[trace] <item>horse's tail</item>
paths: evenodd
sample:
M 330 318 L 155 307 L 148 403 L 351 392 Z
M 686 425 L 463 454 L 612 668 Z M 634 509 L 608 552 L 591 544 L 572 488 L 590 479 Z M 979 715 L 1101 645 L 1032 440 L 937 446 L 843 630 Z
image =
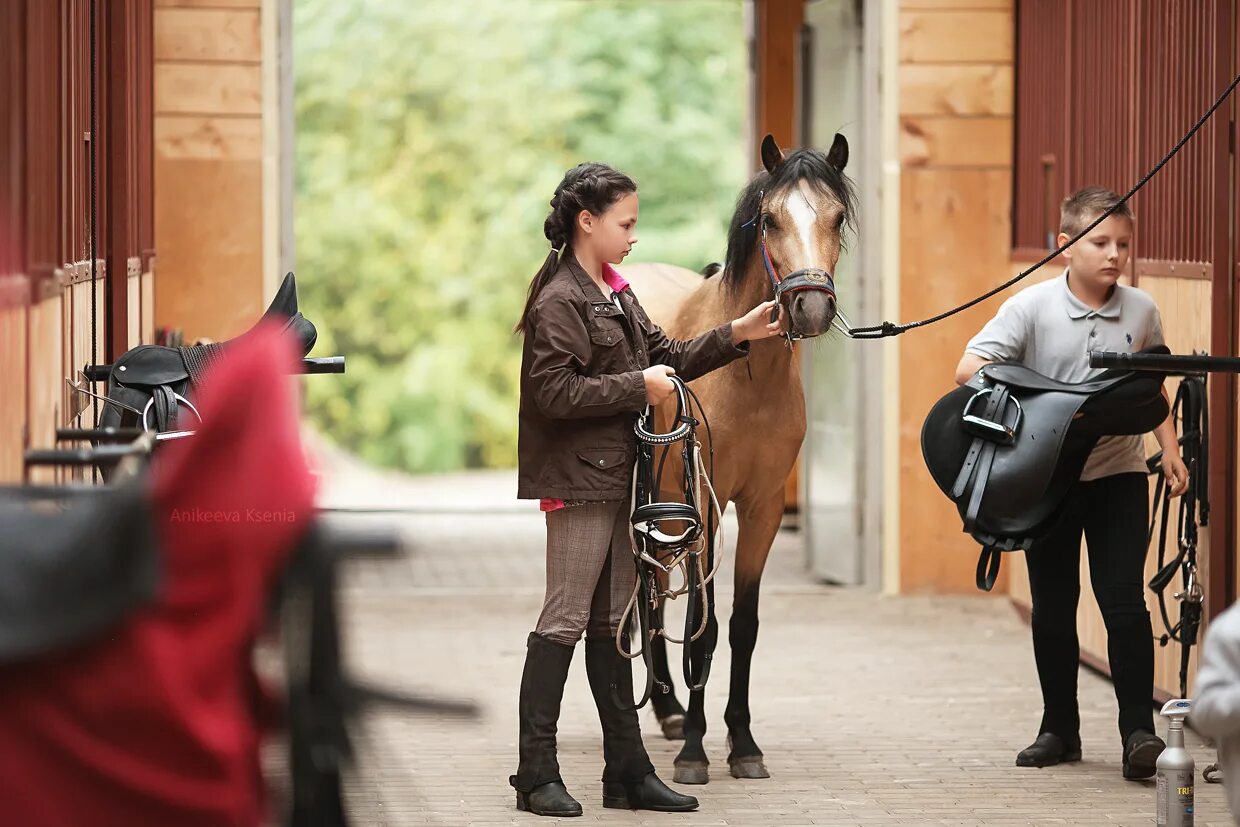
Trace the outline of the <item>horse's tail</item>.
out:
M 709 278 L 718 274 L 723 269 L 723 265 L 718 262 L 712 262 L 704 267 L 700 272 L 704 278 Z

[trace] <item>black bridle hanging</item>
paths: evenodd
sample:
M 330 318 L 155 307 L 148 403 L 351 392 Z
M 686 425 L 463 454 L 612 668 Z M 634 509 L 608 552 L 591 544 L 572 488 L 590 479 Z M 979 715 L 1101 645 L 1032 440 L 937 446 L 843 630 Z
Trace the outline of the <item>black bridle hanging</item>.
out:
M 633 482 L 633 509 L 630 533 L 637 571 L 637 583 L 617 629 L 617 649 L 630 660 L 642 656 L 647 672 L 645 691 L 633 708 L 640 708 L 649 700 L 656 683 L 650 644 L 657 635 L 684 646 L 683 668 L 686 682 L 691 690 L 702 690 L 709 676 L 710 659 L 704 661 L 699 674 L 693 675 L 689 644 L 704 634 L 710 617 L 708 585 L 718 570 L 718 559 L 711 561 L 713 540 L 720 513 L 709 475 L 701 468 L 701 446 L 696 437 L 696 426 L 705 423 L 709 435 L 709 425 L 699 400 L 680 378 L 672 376 L 677 403 L 672 429 L 666 433 L 656 432 L 655 409 L 649 405 L 633 427 L 639 442 Z M 668 450 L 677 443 L 681 443 L 683 502 L 662 502 L 657 499 Z M 686 595 L 686 623 L 684 637 L 679 640 L 667 634 L 662 621 L 662 601 Z M 631 621 L 637 622 L 640 650 L 629 652 L 626 643 Z M 679 588 L 662 587 L 659 576 L 669 576 L 678 569 L 684 580 Z M 708 509 L 703 517 L 702 486 L 709 492 Z M 691 415 L 691 402 L 696 404 L 702 423 Z M 671 688 L 659 683 L 660 690 L 667 693 Z M 656 466 L 655 453 L 661 447 L 661 455 Z M 622 705 L 613 688 L 613 701 Z M 694 617 L 700 614 L 700 620 L 695 630 Z
M 1181 497 L 1176 526 L 1178 552 L 1172 560 L 1166 561 L 1167 532 L 1170 519 L 1170 498 L 1164 477 L 1160 474 L 1157 482 L 1147 543 L 1152 543 L 1155 523 L 1161 516 L 1158 545 L 1158 570 L 1148 585 L 1157 596 L 1166 633 L 1158 638 L 1161 647 L 1173 641 L 1181 645 L 1180 674 L 1180 697 L 1187 697 L 1188 668 L 1192 647 L 1196 644 L 1203 613 L 1204 590 L 1199 579 L 1197 561 L 1198 527 L 1209 525 L 1208 485 L 1208 418 L 1205 380 L 1201 375 L 1186 375 L 1182 379 L 1172 407 L 1172 421 L 1179 423 L 1182 434 L 1178 441 L 1188 473 L 1188 485 Z M 1178 570 L 1181 574 L 1183 590 L 1173 595 L 1180 603 L 1180 618 L 1174 625 L 1169 616 L 1165 592 Z M 1147 461 L 1152 473 L 1158 473 L 1162 456 L 1161 452 Z

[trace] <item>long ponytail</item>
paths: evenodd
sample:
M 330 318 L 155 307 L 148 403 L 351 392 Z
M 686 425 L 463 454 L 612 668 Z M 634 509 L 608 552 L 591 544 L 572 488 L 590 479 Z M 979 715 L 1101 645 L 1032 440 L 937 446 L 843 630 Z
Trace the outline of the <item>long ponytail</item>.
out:
M 529 315 L 537 297 L 557 270 L 563 247 L 558 250 L 553 247 L 539 270 L 531 281 L 528 291 L 527 300 L 521 316 L 514 329 L 514 333 L 525 335 Z
M 600 216 L 614 203 L 637 189 L 636 183 L 626 175 L 605 164 L 592 162 L 581 164 L 568 171 L 556 189 L 550 204 L 551 210 L 544 222 L 544 235 L 551 245 L 551 249 L 542 265 L 531 281 L 525 305 L 519 320 L 514 328 L 514 333 L 523 335 L 528 331 L 529 317 L 538 296 L 556 272 L 562 256 L 571 249 L 576 218 L 583 209 Z

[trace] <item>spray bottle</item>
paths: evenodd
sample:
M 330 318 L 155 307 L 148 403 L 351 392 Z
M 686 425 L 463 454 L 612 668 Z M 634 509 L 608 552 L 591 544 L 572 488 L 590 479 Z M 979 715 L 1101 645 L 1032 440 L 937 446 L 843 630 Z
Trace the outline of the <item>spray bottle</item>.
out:
M 1195 765 L 1192 756 L 1185 747 L 1183 730 L 1184 720 L 1191 710 L 1191 701 L 1182 699 L 1167 701 L 1160 713 L 1169 719 L 1167 746 L 1157 760 L 1157 815 L 1156 824 L 1160 827 L 1194 827 L 1194 779 Z

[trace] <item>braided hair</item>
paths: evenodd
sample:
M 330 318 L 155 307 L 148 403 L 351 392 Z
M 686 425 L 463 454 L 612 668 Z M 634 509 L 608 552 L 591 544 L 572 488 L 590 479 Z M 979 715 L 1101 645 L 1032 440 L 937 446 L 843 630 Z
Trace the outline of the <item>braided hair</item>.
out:
M 577 217 L 583 209 L 598 217 L 626 195 L 637 192 L 637 185 L 629 176 L 605 164 L 594 162 L 587 162 L 570 169 L 556 188 L 550 203 L 551 210 L 544 222 L 544 234 L 551 246 L 550 252 L 531 282 L 525 307 L 513 331 L 522 335 L 526 332 L 531 310 L 539 294 L 554 274 L 565 250 L 572 247 Z

